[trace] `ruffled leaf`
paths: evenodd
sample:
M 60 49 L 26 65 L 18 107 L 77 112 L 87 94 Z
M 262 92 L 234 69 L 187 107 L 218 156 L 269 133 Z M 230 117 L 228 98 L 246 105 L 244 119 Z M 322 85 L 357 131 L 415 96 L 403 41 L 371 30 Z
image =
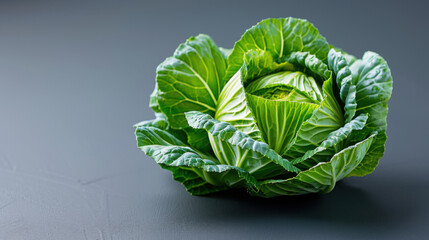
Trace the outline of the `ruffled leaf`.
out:
M 367 125 L 364 130 L 367 133 L 375 131 L 379 132 L 376 140 L 369 151 L 368 154 L 357 169 L 350 174 L 353 176 L 363 176 L 373 172 L 378 163 L 379 159 L 384 155 L 386 138 L 387 118 L 388 109 L 387 102 L 390 98 L 392 93 L 392 87 L 393 83 L 391 73 L 386 61 L 379 55 L 373 52 L 366 52 L 363 56 L 362 60 L 357 60 L 350 68 L 352 71 L 354 84 L 356 85 L 357 114 L 365 113 L 369 114 Z
M 362 110 L 371 106 L 379 103 L 386 102 L 390 99 L 392 92 L 392 79 L 391 72 L 385 60 L 381 56 L 376 53 L 372 52 L 366 52 L 363 56 L 362 61 L 356 62 L 352 69 L 358 72 L 353 73 L 354 77 L 354 83 L 356 86 L 357 91 L 356 94 L 356 101 L 358 105 L 358 111 Z
M 269 52 L 259 49 L 254 50 L 252 49 L 245 53 L 243 65 L 240 70 L 242 75 L 242 81 L 245 85 L 252 80 L 254 80 L 262 76 L 272 73 L 289 70 L 294 70 L 294 66 L 290 63 L 286 62 L 279 63 L 275 62 L 273 56 Z
M 160 113 L 161 111 L 158 102 L 158 87 L 156 83 L 155 82 L 155 86 L 153 91 L 150 96 L 149 107 L 156 113 Z
M 334 50 L 341 53 L 345 58 L 346 59 L 349 66 L 354 63 L 354 62 L 358 60 L 356 57 L 344 51 L 343 49 L 335 47 L 335 46 L 330 45 L 331 49 L 335 49 Z
M 194 150 L 178 139 L 169 133 L 159 128 L 147 126 L 138 126 L 136 130 L 137 145 L 144 153 L 154 159 L 162 167 L 172 171 L 174 179 L 182 183 L 191 194 L 200 195 L 223 190 L 229 187 L 254 187 L 257 182 L 249 173 L 239 167 L 217 164 L 217 160 Z
M 324 98 L 320 104 L 319 108 L 315 110 L 311 117 L 302 124 L 294 140 L 290 143 L 285 156 L 290 159 L 294 159 L 303 156 L 308 151 L 317 147 L 328 137 L 330 133 L 344 126 L 344 119 L 342 111 L 333 93 L 333 81 L 332 78 L 324 82 L 323 89 Z
M 253 194 L 266 197 L 271 197 L 281 195 L 295 195 L 311 193 L 326 193 L 332 191 L 336 183 L 336 182 L 349 175 L 361 162 L 367 153 L 374 140 L 376 133 L 366 139 L 335 154 L 329 162 L 319 164 L 308 170 L 301 172 L 295 177 L 284 180 L 268 180 L 260 183 L 259 185 L 260 191 Z
M 366 123 L 368 118 L 368 114 L 362 114 L 357 117 L 339 129 L 330 133 L 327 139 L 322 142 L 319 146 L 312 150 L 308 151 L 301 157 L 295 159 L 291 162 L 294 164 L 298 164 L 303 162 L 308 159 L 312 158 L 316 154 L 326 150 L 326 149 L 330 148 L 347 139 L 347 138 L 351 133 L 352 131 L 361 130 L 363 129 Z
M 160 113 L 155 113 L 155 119 L 147 121 L 143 121 L 134 125 L 135 128 L 142 127 L 154 127 L 165 131 L 171 134 L 176 138 L 183 142 L 187 142 L 187 135 L 184 131 L 171 128 L 164 114 Z
M 315 55 L 323 61 L 326 61 L 328 52 L 330 47 L 326 40 L 313 25 L 306 20 L 294 18 L 284 18 L 274 19 L 265 19 L 246 31 L 243 35 L 240 40 L 235 43 L 232 53 L 228 58 L 228 67 L 226 75 L 226 79 L 230 78 L 240 69 L 243 64 L 243 55 L 250 50 L 260 49 L 269 52 L 276 61 L 289 54 L 296 51 L 305 52 L 309 52 Z
M 199 112 L 193 111 L 186 113 L 189 125 L 197 129 L 204 129 L 213 136 L 217 137 L 221 140 L 229 143 L 230 145 L 241 148 L 243 150 L 250 150 L 250 152 L 255 152 L 260 154 L 258 161 L 254 163 L 249 162 L 249 159 L 245 159 L 247 166 L 243 167 L 246 170 L 253 173 L 255 168 L 257 168 L 272 162 L 281 166 L 285 170 L 292 172 L 299 172 L 300 170 L 292 165 L 289 161 L 281 157 L 277 152 L 273 150 L 264 142 L 256 141 L 247 135 L 233 127 L 231 124 L 213 119 L 210 115 Z M 240 158 L 232 158 L 230 159 L 224 159 L 224 161 L 229 161 L 228 163 L 232 165 L 239 165 L 240 161 Z M 222 159 L 222 152 L 215 152 L 219 159 Z
M 285 57 L 285 61 L 286 61 L 294 65 L 295 69 L 303 72 L 309 75 L 314 76 L 320 85 L 322 85 L 324 81 L 328 80 L 331 77 L 332 73 L 324 62 L 316 57 L 316 56 L 307 52 L 292 52 L 291 54 Z
M 336 82 L 338 87 L 340 91 L 340 99 L 344 102 L 345 106 L 344 107 L 346 122 L 349 122 L 354 116 L 356 112 L 356 88 L 353 83 L 352 73 L 348 66 L 346 58 L 339 52 L 337 52 L 333 49 L 330 49 L 328 56 L 328 60 L 329 66 L 334 72 L 336 76 Z
M 195 148 L 200 151 L 210 154 L 212 153 L 212 151 L 208 137 L 207 133 L 204 131 L 196 129 L 191 128 L 193 127 L 188 127 L 183 129 L 187 136 L 187 143 L 191 146 Z
M 173 56 L 168 58 L 158 66 L 156 78 L 159 90 L 158 93 L 158 103 L 162 112 L 165 114 L 172 127 L 178 129 L 187 128 L 187 123 L 183 113 L 192 110 L 196 110 L 207 113 L 214 116 L 216 109 L 219 95 L 226 82 L 224 76 L 227 65 L 226 58 L 223 52 L 221 52 L 212 39 L 206 35 L 201 34 L 196 37 L 192 37 L 178 47 Z

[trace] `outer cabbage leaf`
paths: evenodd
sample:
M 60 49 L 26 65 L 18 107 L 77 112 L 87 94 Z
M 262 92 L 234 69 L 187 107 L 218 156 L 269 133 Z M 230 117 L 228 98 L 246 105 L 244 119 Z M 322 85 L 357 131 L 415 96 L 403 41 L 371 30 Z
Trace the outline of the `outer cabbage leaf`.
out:
M 168 58 L 158 66 L 156 78 L 159 90 L 158 93 L 158 103 L 162 112 L 165 114 L 169 122 L 173 128 L 181 129 L 187 127 L 187 123 L 183 112 L 195 110 L 207 113 L 214 116 L 219 95 L 225 84 L 224 76 L 227 65 L 226 58 L 223 52 L 221 52 L 212 39 L 206 35 L 201 34 L 196 37 L 191 37 L 183 44 L 179 45 L 173 56 Z
M 337 52 L 333 49 L 331 49 L 328 55 L 328 62 L 330 67 L 334 72 L 336 76 L 336 82 L 338 87 L 340 91 L 340 97 L 344 104 L 344 107 L 346 122 L 349 122 L 354 116 L 356 112 L 357 103 L 356 102 L 356 87 L 353 83 L 352 73 L 348 66 L 346 58 L 339 52 Z
M 156 82 L 155 85 L 155 86 L 153 91 L 150 96 L 150 98 L 149 107 L 156 113 L 160 113 L 161 111 L 158 102 L 158 87 Z
M 381 103 L 386 102 L 390 99 L 392 92 L 392 78 L 390 70 L 385 60 L 379 54 L 372 52 L 366 52 L 363 56 L 362 61 L 357 62 L 352 68 L 355 72 L 353 72 L 353 80 L 357 90 L 356 95 L 356 99 L 359 111 L 372 107 L 374 105 Z
M 330 45 L 331 49 L 333 49 L 338 52 L 339 52 L 346 58 L 347 62 L 350 66 L 352 64 L 357 60 L 359 60 L 356 57 L 344 51 L 343 49 Z
M 374 131 L 380 132 L 379 133 L 376 140 L 365 157 L 360 166 L 353 171 L 350 175 L 353 176 L 363 176 L 373 172 L 378 163 L 380 158 L 384 155 L 386 138 L 387 117 L 388 109 L 387 102 L 390 98 L 392 93 L 392 87 L 393 83 L 392 79 L 391 72 L 385 60 L 379 55 L 373 52 L 366 52 L 363 56 L 362 60 L 358 60 L 353 63 L 350 68 L 352 71 L 354 84 L 356 85 L 356 91 L 357 113 L 368 113 L 369 117 L 367 125 L 364 129 L 366 133 Z M 353 138 L 359 139 L 359 135 Z
M 187 127 L 182 130 L 186 133 L 187 137 L 187 143 L 191 146 L 199 150 L 200 151 L 210 154 L 212 153 L 212 149 L 209 142 L 207 133 L 204 131 L 196 129 L 194 129 L 191 127 Z
M 164 114 L 160 113 L 155 113 L 155 119 L 147 121 L 143 121 L 134 125 L 135 128 L 140 127 L 154 127 L 165 131 L 169 133 L 175 137 L 176 138 L 183 142 L 187 142 L 187 135 L 184 131 L 171 128 Z
M 271 197 L 281 195 L 294 195 L 319 192 L 324 193 L 330 192 L 335 187 L 336 182 L 349 175 L 361 162 L 368 151 L 376 135 L 375 133 L 366 139 L 335 154 L 329 162 L 321 163 L 310 169 L 300 173 L 295 177 L 284 180 L 269 180 L 259 183 L 260 192 L 256 192 L 253 194 L 265 197 Z
M 383 157 L 385 149 L 385 146 L 387 138 L 385 131 L 383 131 L 378 134 L 375 141 L 374 142 L 368 152 L 361 164 L 352 172 L 348 175 L 351 176 L 357 176 L 361 177 L 369 174 L 373 172 L 377 166 L 381 157 Z
M 143 121 L 135 125 L 135 127 L 143 127 L 141 126 L 155 127 L 164 130 L 168 132 L 185 143 L 187 142 L 188 144 L 197 149 L 210 155 L 212 152 L 209 140 L 206 132 L 202 130 L 194 129 L 190 127 L 185 128 L 181 130 L 179 129 L 173 129 L 168 122 L 164 114 L 160 113 L 155 113 L 156 119 L 148 121 Z
M 263 20 L 245 32 L 239 41 L 235 43 L 232 53 L 228 58 L 228 67 L 226 75 L 226 79 L 230 78 L 242 67 L 244 54 L 250 50 L 254 50 L 259 49 L 270 52 L 276 61 L 292 52 L 298 51 L 303 52 L 309 52 L 315 55 L 323 61 L 325 61 L 330 47 L 325 38 L 319 34 L 318 30 L 310 23 L 306 20 L 294 18 L 282 18 L 278 19 L 267 19 Z
M 161 111 L 157 100 L 158 96 L 158 88 L 156 84 L 153 92 L 150 97 L 150 103 L 149 105 L 155 113 L 156 119 L 149 121 L 144 121 L 135 125 L 136 126 L 151 126 L 166 130 L 171 133 L 175 136 L 180 138 L 180 140 L 184 142 L 188 142 L 191 146 L 201 151 L 210 153 L 212 152 L 210 144 L 208 140 L 207 134 L 203 131 L 197 130 L 190 127 L 186 127 L 181 130 L 172 129 L 165 116 Z
M 199 152 L 191 148 L 168 132 L 158 128 L 145 125 L 146 126 L 137 126 L 136 131 L 137 145 L 145 154 L 151 157 L 162 167 L 171 171 L 175 180 L 181 182 L 191 194 L 197 195 L 206 194 L 223 190 L 232 187 L 254 187 L 257 182 L 248 172 L 238 167 L 218 164 L 216 159 Z

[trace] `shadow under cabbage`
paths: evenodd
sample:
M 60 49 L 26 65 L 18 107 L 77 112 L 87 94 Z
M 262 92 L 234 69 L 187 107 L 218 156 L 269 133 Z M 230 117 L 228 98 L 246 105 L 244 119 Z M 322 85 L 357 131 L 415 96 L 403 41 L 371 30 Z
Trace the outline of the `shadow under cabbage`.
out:
M 235 190 L 217 193 L 200 197 L 215 203 L 209 208 L 206 203 L 201 211 L 194 211 L 200 213 L 201 218 L 207 218 L 211 220 L 218 219 L 222 221 L 258 220 L 277 220 L 306 219 L 316 221 L 326 221 L 341 224 L 363 227 L 367 226 L 372 228 L 378 226 L 389 225 L 400 218 L 403 220 L 410 211 L 400 214 L 391 212 L 387 206 L 382 202 L 363 189 L 352 186 L 343 180 L 338 182 L 334 190 L 328 194 L 312 194 L 296 196 L 284 196 L 271 198 L 267 199 L 255 197 L 249 197 L 245 190 Z M 198 208 L 198 204 L 193 206 Z

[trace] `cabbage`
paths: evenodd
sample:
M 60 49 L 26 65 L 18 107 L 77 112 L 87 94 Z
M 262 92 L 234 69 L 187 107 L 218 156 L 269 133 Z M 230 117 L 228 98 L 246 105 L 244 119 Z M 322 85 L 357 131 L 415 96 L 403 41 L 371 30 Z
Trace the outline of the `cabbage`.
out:
M 190 38 L 178 47 L 174 54 L 159 65 L 156 71 L 156 86 L 150 98 L 150 106 L 155 113 L 156 119 L 134 125 L 138 148 L 153 159 L 163 168 L 171 171 L 174 179 L 182 183 L 192 195 L 201 195 L 233 188 L 247 188 L 250 194 L 263 197 L 331 192 L 337 181 L 350 176 L 364 176 L 373 172 L 385 151 L 386 133 L 387 104 L 392 92 L 392 79 L 390 70 L 385 60 L 375 52 L 366 52 L 360 60 L 330 45 L 312 24 L 305 20 L 293 18 L 265 19 L 246 31 L 235 44 L 233 50 L 219 48 L 209 36 L 202 34 Z

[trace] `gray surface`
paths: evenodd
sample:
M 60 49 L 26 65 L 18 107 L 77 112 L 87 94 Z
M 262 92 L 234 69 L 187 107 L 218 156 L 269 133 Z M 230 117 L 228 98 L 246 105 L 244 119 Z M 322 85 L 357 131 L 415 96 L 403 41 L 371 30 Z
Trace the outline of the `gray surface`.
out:
M 133 1 L 102 2 L 72 1 L 68 3 L 37 1 L 0 1 L 0 239 L 242 239 L 316 238 L 320 239 L 375 238 L 422 239 L 428 232 L 429 161 L 428 154 L 427 60 L 428 56 L 427 3 L 388 1 L 344 3 L 340 1 L 318 2 L 284 1 L 280 4 L 265 0 L 236 2 L 226 1 L 171 3 L 161 1 L 156 4 Z M 292 16 L 310 19 L 331 43 L 359 56 L 366 50 L 376 51 L 387 59 L 394 75 L 394 93 L 390 103 L 387 152 L 375 173 L 367 177 L 346 179 L 330 194 L 265 200 L 232 193 L 203 197 L 191 197 L 180 184 L 173 181 L 169 172 L 163 170 L 136 148 L 132 124 L 153 117 L 147 105 L 154 83 L 155 67 L 189 36 L 204 33 L 211 35 L 220 46 L 231 47 L 244 30 L 263 18 Z

